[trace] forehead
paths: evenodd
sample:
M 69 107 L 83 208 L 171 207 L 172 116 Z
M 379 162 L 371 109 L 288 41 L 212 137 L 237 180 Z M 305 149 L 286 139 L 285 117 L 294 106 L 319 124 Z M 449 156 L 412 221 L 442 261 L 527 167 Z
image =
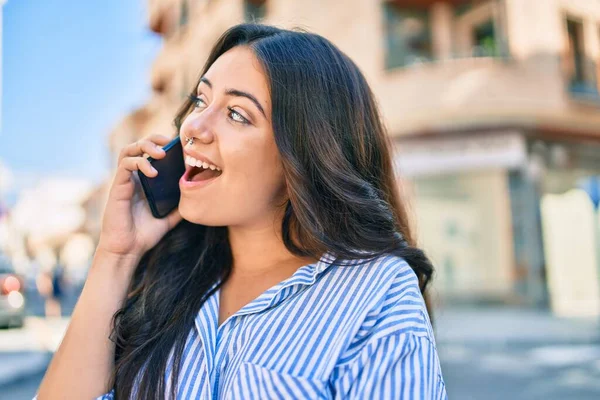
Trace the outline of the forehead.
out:
M 214 91 L 224 91 L 228 89 L 234 89 L 250 93 L 256 97 L 264 107 L 270 105 L 270 98 L 268 84 L 266 76 L 260 63 L 252 51 L 247 47 L 237 46 L 224 53 L 213 63 L 204 76 L 212 83 Z

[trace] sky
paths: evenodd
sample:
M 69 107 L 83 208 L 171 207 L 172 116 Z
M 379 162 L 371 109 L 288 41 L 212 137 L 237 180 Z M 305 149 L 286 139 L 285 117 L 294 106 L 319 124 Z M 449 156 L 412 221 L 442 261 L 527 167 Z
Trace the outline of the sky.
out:
M 0 199 L 10 206 L 15 201 L 16 193 L 48 177 L 84 178 L 99 183 L 112 175 L 107 143 L 110 132 L 126 114 L 143 105 L 151 95 L 150 68 L 161 46 L 161 38 L 147 28 L 146 0 L 113 0 L 91 1 L 56 0 L 8 0 L 3 7 L 2 60 L 2 123 L 0 129 L 0 163 L 10 170 L 13 176 L 11 187 L 0 194 Z

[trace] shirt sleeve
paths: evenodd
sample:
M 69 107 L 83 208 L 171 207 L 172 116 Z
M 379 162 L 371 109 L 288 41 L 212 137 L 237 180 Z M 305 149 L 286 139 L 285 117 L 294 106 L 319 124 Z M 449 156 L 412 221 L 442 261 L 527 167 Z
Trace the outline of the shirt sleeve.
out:
M 447 400 L 447 395 L 435 346 L 426 336 L 419 336 L 412 333 L 402 333 L 382 337 L 366 345 L 360 353 L 349 363 L 345 367 L 333 384 L 336 399 L 356 399 L 377 398 L 412 400 Z
M 420 291 L 416 274 L 403 259 L 399 259 L 395 264 L 387 268 L 393 275 L 385 279 L 386 284 L 382 290 L 383 294 L 369 310 L 349 345 L 338 360 L 329 382 L 336 399 L 363 399 L 372 398 L 414 400 L 446 400 L 447 396 L 435 342 L 435 338 L 423 298 Z

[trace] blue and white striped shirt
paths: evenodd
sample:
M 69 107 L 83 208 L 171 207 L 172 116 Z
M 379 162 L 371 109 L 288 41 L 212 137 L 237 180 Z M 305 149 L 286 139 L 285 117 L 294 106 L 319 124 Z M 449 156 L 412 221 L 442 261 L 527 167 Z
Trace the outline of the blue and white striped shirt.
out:
M 178 386 L 178 399 L 403 399 L 447 399 L 446 392 L 431 326 L 415 273 L 403 259 L 388 254 L 361 265 L 356 261 L 345 262 L 352 266 L 329 265 L 334 258 L 326 252 L 319 262 L 301 267 L 289 278 L 270 288 L 218 326 L 219 291 L 215 292 L 200 309 L 185 346 Z M 98 398 L 104 400 L 113 399 L 112 392 Z M 169 366 L 166 378 L 168 392 L 171 370 Z

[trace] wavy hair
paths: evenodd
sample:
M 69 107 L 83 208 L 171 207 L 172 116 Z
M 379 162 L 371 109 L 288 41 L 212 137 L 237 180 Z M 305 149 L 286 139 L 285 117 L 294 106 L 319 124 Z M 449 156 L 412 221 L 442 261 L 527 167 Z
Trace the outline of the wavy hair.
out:
M 276 144 L 281 157 L 288 193 L 281 230 L 285 246 L 293 254 L 318 258 L 327 251 L 342 259 L 352 260 L 370 258 L 390 252 L 404 258 L 417 275 L 423 295 L 433 272 L 432 264 L 421 250 L 415 247 L 405 207 L 401 200 L 392 162 L 391 144 L 372 92 L 363 75 L 353 61 L 329 41 L 321 36 L 300 30 L 286 30 L 259 24 L 239 24 L 227 30 L 214 46 L 200 76 L 204 75 L 217 58 L 234 46 L 246 46 L 252 50 L 264 69 L 269 83 L 272 106 L 272 124 Z M 195 224 L 183 220 L 163 237 L 160 242 L 143 256 L 133 276 L 129 293 L 123 306 L 115 315 L 111 338 L 116 344 L 115 365 L 112 381 L 117 399 L 163 399 L 167 388 L 166 375 L 167 365 L 172 365 L 169 396 L 175 399 L 183 350 L 196 315 L 202 304 L 229 278 L 233 260 L 226 227 L 212 227 Z M 173 121 L 178 129 L 193 107 L 192 100 L 187 100 Z

